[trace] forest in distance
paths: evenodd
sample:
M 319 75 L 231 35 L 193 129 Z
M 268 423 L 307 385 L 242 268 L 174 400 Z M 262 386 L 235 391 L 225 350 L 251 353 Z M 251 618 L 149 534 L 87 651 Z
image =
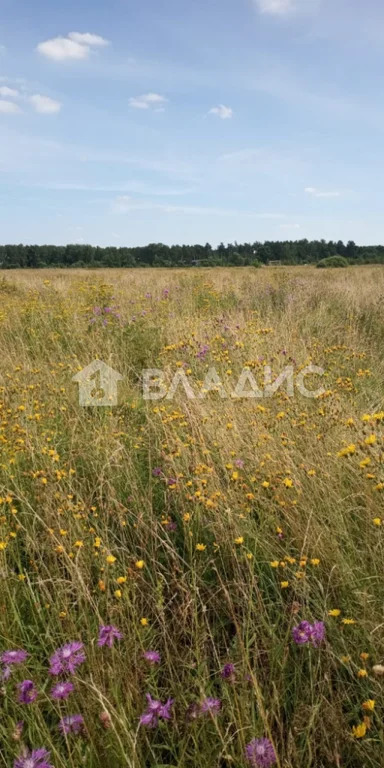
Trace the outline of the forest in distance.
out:
M 0 268 L 6 269 L 21 268 L 67 267 L 78 268 L 113 267 L 149 267 L 232 266 L 265 265 L 275 262 L 291 265 L 315 264 L 326 258 L 334 256 L 342 256 L 351 264 L 384 263 L 384 245 L 359 246 L 352 240 L 346 244 L 342 241 L 309 240 L 303 239 L 295 241 L 269 241 L 238 244 L 237 242 L 227 244 L 221 243 L 216 248 L 207 243 L 203 245 L 174 245 L 170 246 L 160 243 L 151 243 L 145 246 L 136 247 L 96 246 L 81 243 L 64 245 L 26 245 L 22 244 L 0 245 Z

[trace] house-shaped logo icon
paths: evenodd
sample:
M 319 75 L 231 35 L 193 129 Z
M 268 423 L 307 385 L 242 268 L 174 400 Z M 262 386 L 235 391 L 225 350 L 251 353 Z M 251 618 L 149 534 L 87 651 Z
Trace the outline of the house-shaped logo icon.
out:
M 86 367 L 72 377 L 72 381 L 79 383 L 79 404 L 84 407 L 114 406 L 118 404 L 118 390 L 117 383 L 123 379 L 122 375 L 102 361 L 96 359 Z

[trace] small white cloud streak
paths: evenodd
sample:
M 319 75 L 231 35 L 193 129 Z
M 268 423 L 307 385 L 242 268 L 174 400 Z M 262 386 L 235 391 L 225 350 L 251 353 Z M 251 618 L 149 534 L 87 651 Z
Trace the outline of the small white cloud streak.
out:
M 18 98 L 20 94 L 18 90 L 11 88 L 7 86 L 1 86 L 0 89 L 0 97 L 5 98 Z
M 325 191 L 320 190 L 314 187 L 306 187 L 304 191 L 309 195 L 316 198 L 336 198 L 341 196 L 341 192 L 337 190 Z
M 44 114 L 55 114 L 60 112 L 62 106 L 60 102 L 49 97 L 38 94 L 34 94 L 28 99 L 37 113 Z
M 233 110 L 229 107 L 222 104 L 221 103 L 220 105 L 213 107 L 209 110 L 209 114 L 212 114 L 217 116 L 221 119 L 229 119 L 233 117 Z
M 156 93 L 150 92 L 151 93 L 144 94 L 138 97 L 131 97 L 129 100 L 129 107 L 136 109 L 147 110 L 151 108 L 157 111 L 164 111 L 164 105 L 167 103 L 168 99 L 161 95 Z
M 0 99 L 0 113 L 3 114 L 14 114 L 21 113 L 21 110 L 19 106 L 13 102 L 6 100 L 2 99 L 1 101 Z
M 66 37 L 60 36 L 42 42 L 38 44 L 36 50 L 41 54 L 55 61 L 74 60 L 83 60 L 88 58 L 90 54 L 92 46 L 100 47 L 108 45 L 108 41 L 98 35 L 94 35 L 90 33 L 80 33 L 72 32 Z

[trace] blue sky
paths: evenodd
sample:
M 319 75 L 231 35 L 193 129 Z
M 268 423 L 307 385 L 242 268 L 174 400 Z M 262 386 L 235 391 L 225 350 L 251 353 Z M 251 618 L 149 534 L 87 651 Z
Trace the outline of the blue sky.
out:
M 381 178 L 384 157 L 383 126 L 384 4 L 379 0 L 195 0 L 191 2 L 171 0 L 67 0 L 66 4 L 43 0 L 1 0 L 0 31 L 0 243 L 54 243 L 81 242 L 104 245 L 142 245 L 149 242 L 192 243 L 311 238 L 355 240 L 358 244 L 384 242 Z

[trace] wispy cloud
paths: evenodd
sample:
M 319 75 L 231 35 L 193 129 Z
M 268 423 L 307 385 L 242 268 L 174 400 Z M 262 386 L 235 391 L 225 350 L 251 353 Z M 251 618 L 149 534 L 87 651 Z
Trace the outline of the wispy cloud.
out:
M 209 110 L 209 114 L 212 114 L 217 116 L 221 119 L 229 119 L 233 117 L 233 110 L 229 107 L 222 104 L 213 107 Z
M 0 113 L 5 114 L 14 114 L 21 113 L 21 110 L 19 106 L 13 102 L 4 99 L 0 99 Z
M 337 190 L 332 190 L 328 191 L 320 190 L 314 187 L 306 187 L 304 191 L 309 195 L 316 198 L 336 198 L 341 196 L 341 191 Z
M 131 97 L 129 100 L 129 104 L 131 108 L 144 110 L 153 109 L 156 111 L 164 111 L 164 105 L 167 103 L 168 99 L 161 95 L 156 93 L 150 92 L 151 93 L 144 94 L 138 97 Z
M 62 106 L 60 102 L 49 97 L 38 94 L 33 94 L 29 99 L 36 112 L 43 114 L 55 114 L 60 112 Z
M 89 33 L 70 32 L 66 37 L 60 36 L 42 42 L 38 44 L 36 50 L 41 54 L 55 61 L 74 60 L 83 60 L 88 58 L 93 47 L 104 47 L 109 44 L 107 40 L 100 36 Z
M 19 91 L 15 89 L 11 88 L 7 86 L 1 86 L 0 89 L 0 97 L 5 98 L 9 98 L 14 99 L 19 97 Z
M 157 211 L 161 213 L 168 214 L 201 215 L 226 217 L 226 216 L 254 218 L 256 219 L 281 220 L 288 218 L 287 214 L 277 213 L 260 212 L 205 206 L 161 204 L 150 200 L 138 200 L 127 195 L 122 195 L 115 198 L 112 204 L 112 211 L 115 213 L 124 214 L 133 211 Z
M 297 13 L 310 13 L 316 8 L 320 0 L 254 0 L 257 8 L 263 14 L 267 14 L 279 17 L 289 16 L 290 14 Z

